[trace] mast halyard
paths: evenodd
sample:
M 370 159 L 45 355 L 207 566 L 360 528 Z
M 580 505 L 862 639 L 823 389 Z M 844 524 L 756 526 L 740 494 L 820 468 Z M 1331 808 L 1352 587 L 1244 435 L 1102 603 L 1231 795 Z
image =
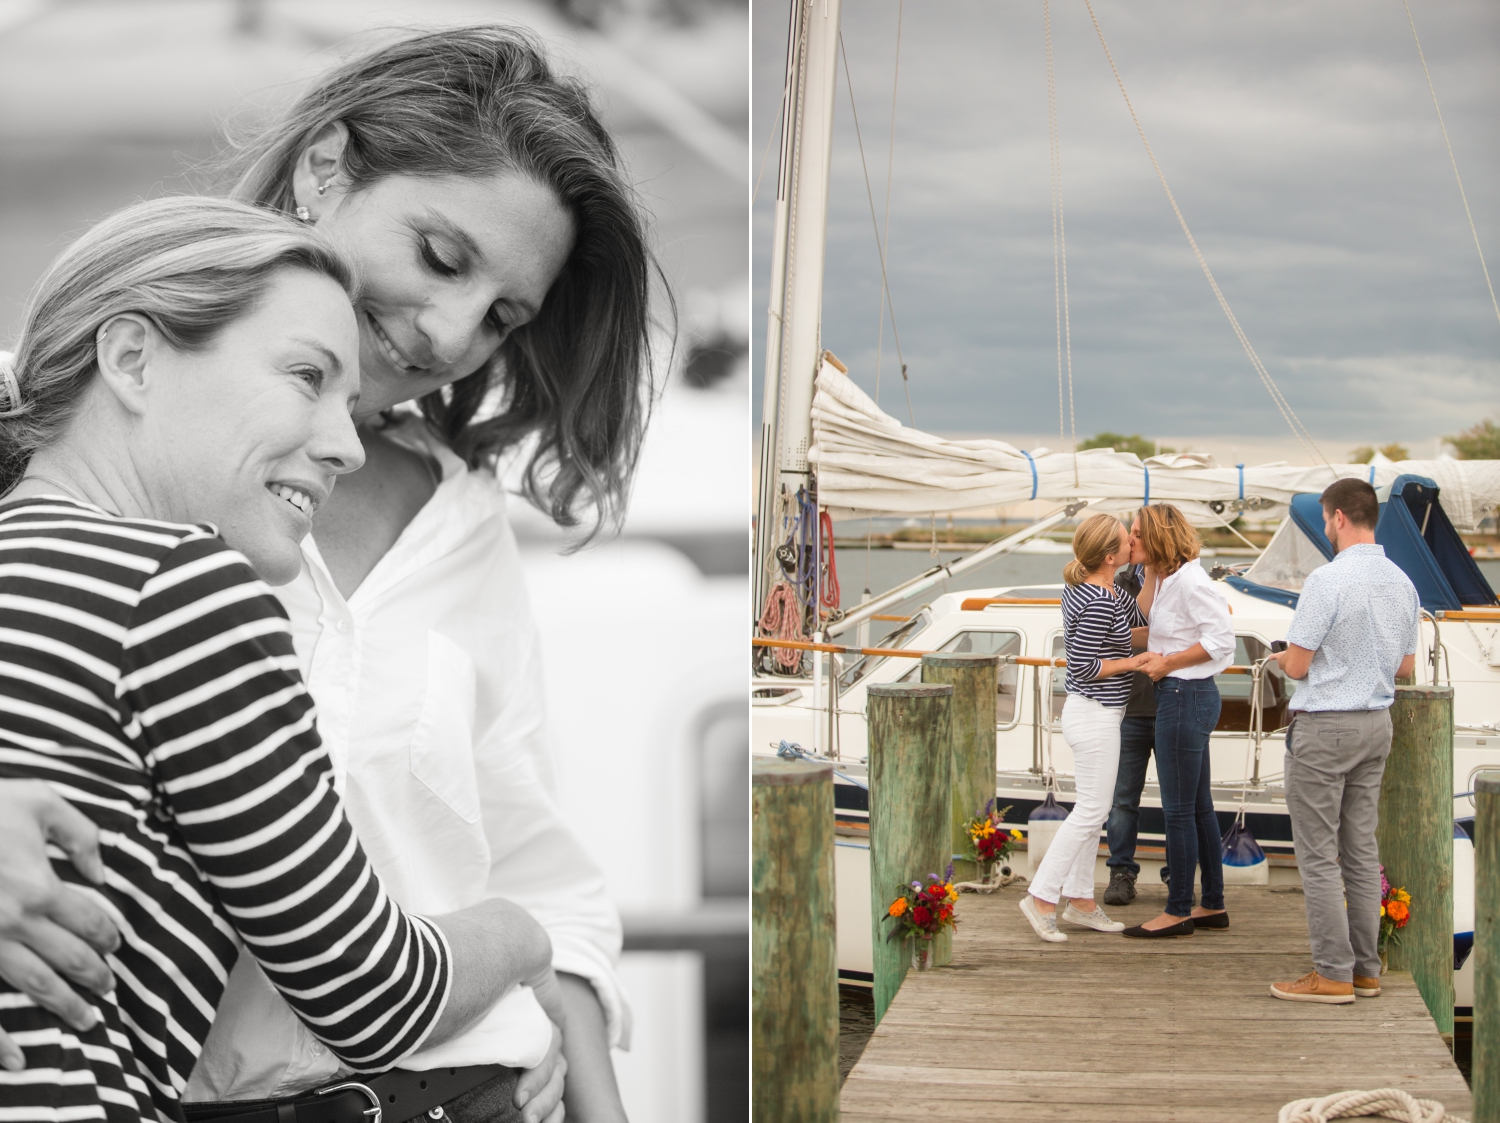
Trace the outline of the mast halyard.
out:
M 840 0 L 792 0 L 769 298 L 753 587 L 758 612 L 780 572 L 773 557 L 782 533 L 783 517 L 795 507 L 798 488 L 814 487 L 807 454 L 811 439 L 811 406 L 820 349 L 820 330 Z

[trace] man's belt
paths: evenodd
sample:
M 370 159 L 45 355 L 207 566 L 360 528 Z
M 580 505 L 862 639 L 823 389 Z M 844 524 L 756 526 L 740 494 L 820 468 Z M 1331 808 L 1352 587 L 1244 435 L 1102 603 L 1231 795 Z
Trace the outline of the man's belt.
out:
M 183 1103 L 188 1123 L 405 1123 L 424 1114 L 433 1120 L 443 1119 L 441 1105 L 508 1071 L 504 1065 L 486 1065 L 416 1071 L 394 1069 L 373 1077 L 338 1082 L 291 1099 Z

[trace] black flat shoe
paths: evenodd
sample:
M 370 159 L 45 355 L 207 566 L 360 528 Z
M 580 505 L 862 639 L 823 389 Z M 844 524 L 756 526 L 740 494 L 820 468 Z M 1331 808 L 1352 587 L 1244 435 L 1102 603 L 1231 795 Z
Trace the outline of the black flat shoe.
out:
M 1191 917 L 1196 928 L 1226 929 L 1230 927 L 1227 911 L 1210 914 L 1206 916 Z
M 1124 929 L 1121 934 L 1126 937 L 1143 938 L 1168 938 L 1193 935 L 1195 926 L 1194 918 L 1188 917 L 1176 924 L 1157 929 L 1149 929 L 1141 925 Z

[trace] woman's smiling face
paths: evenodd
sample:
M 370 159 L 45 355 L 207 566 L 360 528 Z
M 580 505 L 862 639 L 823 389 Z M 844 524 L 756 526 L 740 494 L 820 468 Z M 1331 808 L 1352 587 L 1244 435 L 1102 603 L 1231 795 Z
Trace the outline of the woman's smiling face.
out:
M 506 171 L 480 177 L 450 176 L 428 177 L 390 176 L 358 191 L 342 191 L 336 179 L 310 208 L 321 232 L 333 238 L 360 267 L 361 294 L 356 303 L 360 334 L 360 397 L 355 420 L 364 421 L 395 405 L 418 398 L 473 373 L 489 359 L 511 331 L 535 318 L 573 248 L 574 219 L 550 189 L 519 172 Z
M 357 369 L 358 335 L 349 299 L 335 281 L 302 269 L 286 268 L 273 275 L 262 298 L 245 315 L 225 326 L 206 349 L 178 352 L 153 332 L 144 344 L 149 405 L 141 410 L 134 460 L 152 498 L 154 517 L 215 523 L 226 542 L 244 554 L 267 583 L 282 584 L 294 579 L 301 566 L 300 542 L 311 530 L 313 512 L 328 496 L 338 475 L 357 469 L 365 458 L 351 418 L 359 388 Z M 140 317 L 127 314 L 106 331 L 139 334 Z

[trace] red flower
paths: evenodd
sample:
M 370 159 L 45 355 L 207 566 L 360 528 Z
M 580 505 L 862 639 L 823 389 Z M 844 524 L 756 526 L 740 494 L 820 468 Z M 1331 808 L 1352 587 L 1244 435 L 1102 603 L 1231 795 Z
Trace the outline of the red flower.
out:
M 925 929 L 930 923 L 932 919 L 932 914 L 927 906 L 918 904 L 914 909 L 912 913 L 912 918 L 913 922 L 917 927 Z

